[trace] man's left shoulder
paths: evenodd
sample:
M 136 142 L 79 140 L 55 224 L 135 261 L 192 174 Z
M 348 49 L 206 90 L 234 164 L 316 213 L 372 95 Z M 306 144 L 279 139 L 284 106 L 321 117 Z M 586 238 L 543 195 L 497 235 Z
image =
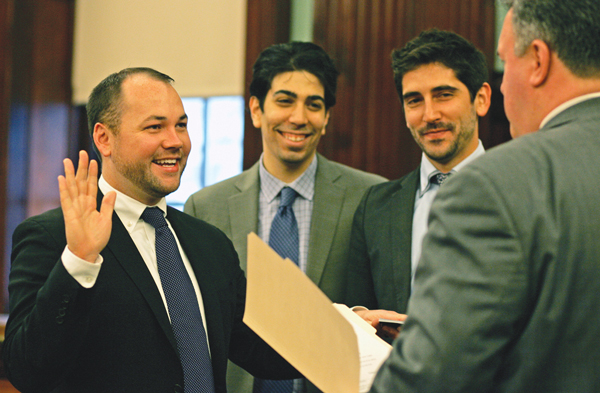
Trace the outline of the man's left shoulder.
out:
M 531 169 L 537 168 L 548 154 L 547 150 L 548 146 L 547 140 L 550 133 L 544 131 L 537 131 L 537 132 L 522 136 L 516 139 L 511 140 L 487 150 L 485 154 L 477 158 L 473 162 L 462 168 L 459 174 L 463 172 L 477 172 L 490 178 L 495 178 L 497 177 L 510 180 L 509 174 L 513 174 L 517 176 Z

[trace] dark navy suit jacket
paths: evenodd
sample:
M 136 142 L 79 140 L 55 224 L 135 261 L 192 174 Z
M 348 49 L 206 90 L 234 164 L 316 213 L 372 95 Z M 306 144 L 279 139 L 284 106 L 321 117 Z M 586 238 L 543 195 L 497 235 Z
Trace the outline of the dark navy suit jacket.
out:
M 183 385 L 183 374 L 168 316 L 158 289 L 135 245 L 117 215 L 113 212 L 113 226 L 110 239 L 102 254 L 104 261 L 95 285 L 90 289 L 83 288 L 65 269 L 60 259 L 66 243 L 62 210 L 56 209 L 24 221 L 14 232 L 12 262 L 9 287 L 10 297 L 10 312 L 3 351 L 5 367 L 11 382 L 22 392 L 158 392 L 180 391 Z M 245 277 L 232 244 L 219 229 L 169 207 L 167 216 L 194 270 L 203 298 L 216 392 L 226 392 L 225 377 L 228 357 L 256 375 L 269 378 L 297 376 L 296 372 L 242 322 L 245 300 Z

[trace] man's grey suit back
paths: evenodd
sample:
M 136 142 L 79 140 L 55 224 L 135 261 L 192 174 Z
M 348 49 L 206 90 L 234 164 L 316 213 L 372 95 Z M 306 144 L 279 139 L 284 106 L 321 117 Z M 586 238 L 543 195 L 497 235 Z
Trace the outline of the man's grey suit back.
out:
M 539 131 L 493 149 L 449 180 L 439 192 L 431 210 L 429 232 L 424 241 L 422 257 L 416 275 L 415 289 L 408 308 L 409 318 L 389 360 L 391 366 L 381 370 L 372 391 L 395 391 L 600 392 L 600 153 L 600 97 L 583 102 L 560 113 Z M 418 368 L 414 361 L 422 368 L 418 374 L 405 375 L 406 370 Z M 412 364 L 393 368 L 408 361 Z

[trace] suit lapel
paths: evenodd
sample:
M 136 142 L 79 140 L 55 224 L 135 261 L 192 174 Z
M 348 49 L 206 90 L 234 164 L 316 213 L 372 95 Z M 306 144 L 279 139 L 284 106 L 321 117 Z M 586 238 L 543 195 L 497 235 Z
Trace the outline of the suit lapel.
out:
M 410 295 L 411 273 L 412 228 L 415 198 L 416 193 L 419 182 L 419 175 L 420 169 L 418 168 L 404 177 L 401 181 L 401 187 L 389 200 L 389 209 L 390 213 L 388 217 L 390 230 L 389 239 L 396 239 L 391 242 L 392 246 L 392 254 L 389 260 L 400 262 L 392 264 L 394 278 L 393 283 L 401 283 L 401 287 L 393 288 L 398 303 L 399 309 L 405 309 Z
M 336 228 L 338 224 L 346 192 L 346 188 L 338 185 L 336 182 L 342 174 L 327 161 L 323 156 L 317 155 L 318 163 L 317 171 L 315 179 L 315 190 L 310 232 L 309 245 L 306 274 L 312 281 L 318 285 L 321 279 L 322 274 L 331 249 Z
M 218 364 L 225 364 L 227 355 L 222 349 L 226 347 L 222 324 L 224 319 L 221 310 L 215 278 L 221 277 L 222 273 L 215 271 L 212 263 L 207 263 L 209 257 L 205 255 L 206 249 L 210 249 L 211 245 L 203 244 L 203 239 L 199 238 L 198 229 L 187 225 L 177 217 L 179 213 L 168 207 L 169 211 L 167 217 L 176 234 L 178 239 L 190 262 L 200 289 L 203 304 L 209 343 L 213 365 Z
M 229 218 L 231 225 L 232 237 L 232 241 L 239 254 L 240 264 L 243 270 L 246 271 L 247 259 L 247 235 L 251 232 L 257 233 L 258 227 L 258 205 L 260 186 L 258 161 L 254 166 L 241 176 L 236 184 L 236 186 L 240 192 L 228 198 Z
M 135 244 L 116 213 L 113 213 L 113 220 L 111 237 L 103 253 L 106 259 L 108 253 L 118 262 L 129 276 L 145 299 L 172 345 L 175 350 L 177 348 L 176 343 L 162 298 L 154 280 L 151 275 L 146 264 L 139 253 Z

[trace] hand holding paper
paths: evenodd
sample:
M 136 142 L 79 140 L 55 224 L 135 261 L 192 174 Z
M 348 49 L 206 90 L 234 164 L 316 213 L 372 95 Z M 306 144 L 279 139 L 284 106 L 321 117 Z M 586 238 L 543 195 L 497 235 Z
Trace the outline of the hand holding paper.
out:
M 384 339 L 390 338 L 391 339 L 395 339 L 400 331 L 399 326 L 400 328 L 407 316 L 393 311 L 383 310 L 371 310 L 363 309 L 353 311 L 367 322 L 377 329 L 377 334 Z M 381 323 L 382 320 L 386 323 Z

